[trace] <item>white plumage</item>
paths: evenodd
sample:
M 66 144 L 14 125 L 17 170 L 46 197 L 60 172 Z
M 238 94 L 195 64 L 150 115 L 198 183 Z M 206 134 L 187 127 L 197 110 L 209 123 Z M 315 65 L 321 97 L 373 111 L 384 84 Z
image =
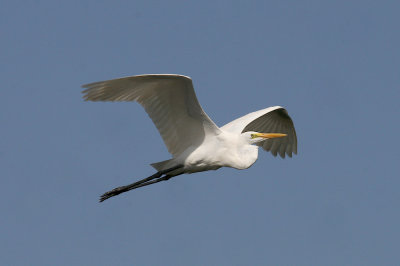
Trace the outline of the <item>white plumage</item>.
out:
M 278 106 L 274 106 L 250 113 L 231 122 L 220 128 L 224 130 L 239 134 L 246 131 L 269 132 L 277 132 L 287 134 L 286 138 L 279 138 L 267 139 L 264 142 L 257 144 L 267 151 L 270 151 L 276 157 L 278 153 L 283 158 L 285 158 L 285 154 L 292 158 L 292 153 L 297 154 L 297 139 L 295 129 L 293 123 L 286 110 L 282 107 Z
M 84 99 L 91 101 L 135 101 L 142 105 L 154 123 L 173 158 L 162 162 L 152 164 L 158 171 L 155 175 L 126 186 L 117 188 L 102 195 L 101 201 L 126 191 L 165 180 L 183 173 L 190 173 L 217 169 L 221 167 L 228 167 L 243 169 L 250 167 L 258 158 L 258 145 L 275 155 L 279 154 L 283 158 L 287 155 L 291 157 L 293 153 L 297 154 L 297 139 L 293 123 L 286 110 L 279 106 L 271 107 L 248 114 L 229 123 L 220 128 L 211 120 L 201 107 L 196 97 L 191 80 L 188 76 L 165 74 L 149 74 L 122 78 L 92 83 L 84 85 Z

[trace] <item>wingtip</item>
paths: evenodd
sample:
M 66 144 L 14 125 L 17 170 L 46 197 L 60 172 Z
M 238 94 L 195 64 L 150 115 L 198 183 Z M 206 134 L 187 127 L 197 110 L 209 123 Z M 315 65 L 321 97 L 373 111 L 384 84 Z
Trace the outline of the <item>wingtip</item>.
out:
M 136 75 L 131 77 L 138 77 L 153 76 L 157 76 L 174 77 L 181 77 L 186 78 L 192 80 L 191 77 L 185 75 L 179 74 L 139 74 L 141 75 Z

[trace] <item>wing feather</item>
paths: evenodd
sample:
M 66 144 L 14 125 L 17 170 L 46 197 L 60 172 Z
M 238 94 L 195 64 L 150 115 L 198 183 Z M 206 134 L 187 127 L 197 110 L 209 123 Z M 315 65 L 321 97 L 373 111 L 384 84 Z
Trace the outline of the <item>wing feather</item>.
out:
M 192 81 L 189 77 L 179 75 L 159 74 L 149 74 L 122 78 L 111 80 L 96 82 L 84 85 L 83 98 L 88 101 L 135 101 L 141 104 L 157 128 L 169 152 L 176 157 L 192 145 L 200 145 L 206 136 L 210 134 L 219 134 L 219 129 L 203 110 L 198 101 L 193 88 Z
M 274 140 L 272 139 L 267 140 L 272 142 L 272 146 L 270 151 L 276 158 L 279 146 L 279 138 Z M 278 129 L 278 125 L 275 120 L 274 122 L 273 120 L 273 126 L 271 128 L 271 132 L 277 132 L 279 133 Z M 260 146 L 262 145 L 261 143 Z M 246 132 L 245 130 L 244 132 Z
M 280 138 L 269 139 L 259 144 L 264 150 L 269 151 L 275 156 L 279 155 L 284 159 L 286 154 L 291 158 L 293 153 L 297 155 L 297 137 L 293 122 L 285 109 L 279 106 L 274 106 L 248 114 L 233 121 L 220 128 L 224 130 L 237 133 L 241 133 L 249 131 L 253 131 L 263 133 L 283 133 L 288 135 L 286 137 Z

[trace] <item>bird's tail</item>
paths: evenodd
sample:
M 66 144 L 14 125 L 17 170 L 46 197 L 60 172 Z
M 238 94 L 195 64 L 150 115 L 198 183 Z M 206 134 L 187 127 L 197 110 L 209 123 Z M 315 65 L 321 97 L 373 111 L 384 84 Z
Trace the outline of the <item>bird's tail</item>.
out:
M 150 165 L 158 171 L 160 171 L 170 168 L 170 163 L 171 163 L 173 159 L 170 159 L 168 160 L 163 161 L 159 162 L 153 163 Z

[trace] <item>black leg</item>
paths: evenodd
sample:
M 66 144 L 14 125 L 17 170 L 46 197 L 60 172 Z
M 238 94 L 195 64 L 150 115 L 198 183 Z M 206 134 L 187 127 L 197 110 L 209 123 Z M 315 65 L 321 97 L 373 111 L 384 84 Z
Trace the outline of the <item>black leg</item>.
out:
M 167 180 L 172 177 L 167 175 L 161 178 L 162 175 L 173 171 L 183 167 L 183 165 L 177 165 L 177 166 L 164 170 L 158 172 L 149 177 L 143 179 L 132 184 L 115 188 L 112 190 L 105 193 L 101 196 L 99 201 L 102 202 L 107 199 L 111 197 L 115 196 L 128 191 L 134 189 L 144 186 L 145 186 L 162 181 Z M 158 178 L 157 180 L 151 181 L 151 180 L 155 179 Z
M 146 183 L 143 183 L 139 184 L 133 188 L 131 189 L 135 189 L 141 187 L 142 187 L 156 183 L 163 181 L 166 181 L 170 179 L 172 177 L 170 176 L 166 175 L 163 177 L 161 177 L 155 180 L 150 181 Z

